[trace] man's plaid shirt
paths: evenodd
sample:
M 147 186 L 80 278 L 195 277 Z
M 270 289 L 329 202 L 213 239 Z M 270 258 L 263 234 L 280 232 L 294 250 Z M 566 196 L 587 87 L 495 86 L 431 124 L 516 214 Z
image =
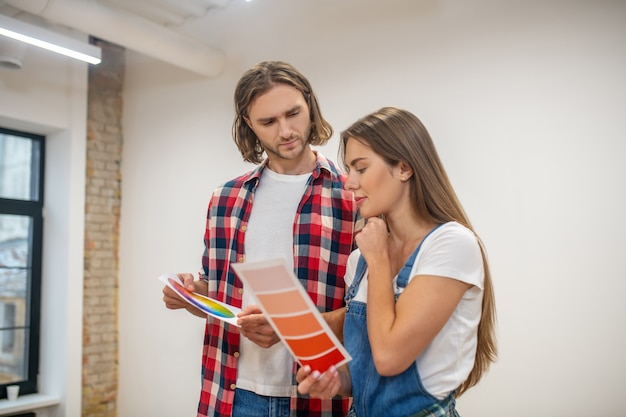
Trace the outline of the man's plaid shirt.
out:
M 357 210 L 351 193 L 342 189 L 345 178 L 333 163 L 318 153 L 316 166 L 308 182 L 297 212 L 293 227 L 294 239 L 294 266 L 296 275 L 321 313 L 343 307 L 344 285 L 343 280 L 347 259 L 353 247 L 353 233 Z M 255 192 L 265 163 L 258 168 L 227 183 L 215 190 L 209 203 L 205 239 L 205 252 L 203 258 L 203 271 L 208 284 L 208 296 L 238 307 L 242 306 L 242 283 L 231 268 L 231 262 L 245 262 L 244 242 L 247 223 L 251 212 Z M 202 363 L 203 383 L 197 416 L 231 416 L 234 395 L 240 336 L 238 331 L 223 321 L 208 319 L 206 327 Z M 330 417 L 345 416 L 349 407 L 349 399 L 323 400 L 298 397 L 295 382 L 295 362 L 291 406 L 291 416 Z

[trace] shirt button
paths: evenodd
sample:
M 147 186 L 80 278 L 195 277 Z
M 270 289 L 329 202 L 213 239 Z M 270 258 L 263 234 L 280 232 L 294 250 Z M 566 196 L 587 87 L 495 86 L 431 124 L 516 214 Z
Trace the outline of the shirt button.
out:
M 237 290 L 239 294 L 242 294 L 243 292 L 243 288 L 240 288 Z
M 244 233 L 247 229 L 247 225 L 246 227 L 245 225 L 241 227 L 241 229 Z
M 244 256 L 240 256 L 238 259 L 239 264 L 240 263 L 243 263 L 244 261 Z
M 236 358 L 238 358 L 240 355 L 240 353 L 238 352 L 236 352 L 232 355 Z
M 231 390 L 235 390 L 236 388 L 236 384 L 231 384 L 230 387 Z

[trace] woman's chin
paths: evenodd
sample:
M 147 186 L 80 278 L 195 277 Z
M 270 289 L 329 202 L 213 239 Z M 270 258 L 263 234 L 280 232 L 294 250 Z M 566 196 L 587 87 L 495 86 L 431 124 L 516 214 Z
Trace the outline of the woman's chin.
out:
M 382 214 L 378 212 L 374 212 L 370 210 L 365 209 L 361 207 L 359 210 L 359 213 L 362 218 L 366 218 L 377 217 L 381 215 Z

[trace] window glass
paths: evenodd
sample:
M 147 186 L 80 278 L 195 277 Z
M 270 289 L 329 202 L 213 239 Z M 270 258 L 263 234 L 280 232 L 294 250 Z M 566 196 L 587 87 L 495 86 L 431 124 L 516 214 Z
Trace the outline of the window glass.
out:
M 23 200 L 37 200 L 38 177 L 37 177 L 39 160 L 38 143 L 30 139 L 0 132 L 0 197 L 3 198 Z
M 27 216 L 9 215 L 0 215 L 0 383 L 9 383 L 27 379 L 25 372 L 25 354 L 27 345 L 25 328 L 26 324 L 26 315 L 29 308 L 27 295 L 29 268 L 29 248 L 31 219 Z
M 43 168 L 45 142 L 43 136 L 0 128 L 0 399 L 6 398 L 5 386 L 15 384 L 20 385 L 20 395 L 38 392 L 37 379 L 39 363 L 39 345 L 43 227 Z

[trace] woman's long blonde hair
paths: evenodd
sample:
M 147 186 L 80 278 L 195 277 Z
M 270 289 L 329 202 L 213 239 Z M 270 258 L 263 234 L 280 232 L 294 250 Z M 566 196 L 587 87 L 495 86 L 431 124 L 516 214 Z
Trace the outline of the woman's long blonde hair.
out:
M 484 269 L 484 288 L 482 306 L 482 313 L 478 328 L 478 341 L 474 366 L 467 379 L 458 388 L 455 395 L 459 396 L 479 382 L 497 356 L 497 346 L 495 333 L 496 315 L 494 292 L 485 247 L 474 230 L 451 184 L 428 131 L 417 117 L 410 112 L 393 107 L 385 107 L 362 118 L 341 133 L 340 153 L 345 162 L 346 142 L 350 137 L 367 144 L 391 166 L 395 166 L 398 162 L 406 162 L 412 169 L 414 174 L 411 178 L 410 191 L 415 209 L 421 218 L 434 223 L 441 223 L 456 221 L 474 232 L 480 245 Z

